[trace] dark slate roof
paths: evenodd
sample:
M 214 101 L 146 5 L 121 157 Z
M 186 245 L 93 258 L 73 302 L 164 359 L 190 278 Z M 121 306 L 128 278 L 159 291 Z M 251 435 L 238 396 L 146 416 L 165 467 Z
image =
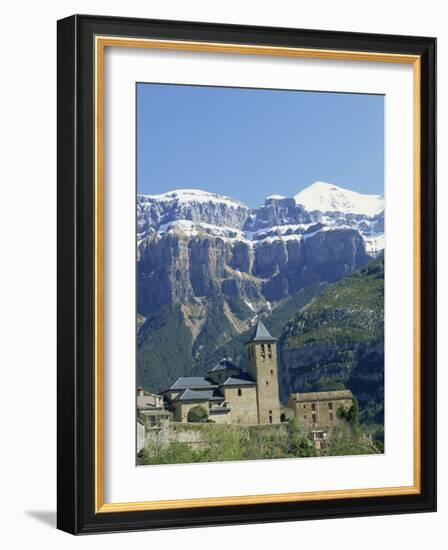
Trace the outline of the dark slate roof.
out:
M 197 390 L 185 389 L 182 393 L 175 397 L 173 401 L 203 401 L 207 400 L 215 402 L 222 402 L 224 399 L 224 397 L 218 394 L 213 390 Z
M 192 388 L 194 389 L 199 388 L 213 388 L 217 386 L 211 381 L 204 377 L 181 377 L 168 389 L 171 390 Z
M 224 397 L 218 393 L 217 394 L 217 390 L 196 390 L 195 393 L 200 394 L 207 398 L 211 401 L 220 402 L 224 400 Z
M 254 327 L 251 334 L 249 340 L 245 343 L 248 344 L 254 342 L 276 342 L 278 338 L 274 338 L 268 331 L 262 322 L 263 321 L 258 321 Z
M 247 373 L 243 372 L 240 375 L 236 376 L 229 377 L 222 385 L 223 386 L 236 386 L 251 385 L 255 385 L 256 383 Z
M 231 360 L 227 358 L 222 358 L 211 370 L 207 371 L 210 373 L 213 372 L 217 372 L 229 370 L 234 370 L 241 371 L 241 369 L 234 364 Z
M 207 401 L 210 399 L 209 396 L 205 395 L 208 392 L 199 392 L 189 389 L 185 389 L 182 393 L 175 398 L 174 401 Z

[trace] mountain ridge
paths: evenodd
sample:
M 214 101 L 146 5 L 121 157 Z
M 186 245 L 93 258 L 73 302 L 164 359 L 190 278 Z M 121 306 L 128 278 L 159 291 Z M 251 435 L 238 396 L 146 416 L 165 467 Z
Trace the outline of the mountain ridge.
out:
M 280 195 L 271 195 L 265 199 L 265 204 L 257 208 L 250 208 L 240 201 L 226 196 L 197 189 L 179 189 L 156 195 L 137 195 L 137 236 L 139 244 L 146 237 L 155 233 L 164 234 L 175 231 L 194 237 L 200 234 L 206 234 L 214 238 L 232 239 L 247 243 L 251 246 L 259 243 L 266 239 L 275 240 L 302 240 L 311 233 L 319 231 L 331 231 L 337 229 L 356 229 L 363 238 L 368 253 L 374 255 L 384 249 L 384 199 L 378 195 L 366 195 L 324 182 L 316 182 L 292 197 L 284 197 Z
M 174 376 L 204 368 L 208 357 L 225 350 L 237 350 L 241 347 L 240 337 L 259 319 L 285 319 L 285 312 L 308 296 L 308 289 L 317 289 L 340 280 L 365 266 L 376 252 L 368 247 L 368 238 L 381 239 L 384 218 L 382 213 L 373 217 L 350 213 L 309 211 L 292 197 L 269 196 L 262 207 L 251 209 L 231 198 L 191 189 L 137 197 L 137 243 L 138 381 L 149 390 L 158 390 Z M 295 295 L 298 301 L 290 300 Z

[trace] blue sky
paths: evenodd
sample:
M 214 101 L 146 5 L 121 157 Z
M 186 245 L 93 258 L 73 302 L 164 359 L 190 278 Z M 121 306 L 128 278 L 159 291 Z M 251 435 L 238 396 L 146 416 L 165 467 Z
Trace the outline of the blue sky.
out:
M 254 207 L 262 204 L 265 197 L 274 194 L 292 196 L 315 181 L 327 181 L 359 192 L 382 194 L 384 187 L 384 97 L 375 95 L 329 93 L 155 84 L 139 83 L 137 87 L 137 188 L 139 193 L 156 194 L 179 188 L 197 188 L 230 196 Z

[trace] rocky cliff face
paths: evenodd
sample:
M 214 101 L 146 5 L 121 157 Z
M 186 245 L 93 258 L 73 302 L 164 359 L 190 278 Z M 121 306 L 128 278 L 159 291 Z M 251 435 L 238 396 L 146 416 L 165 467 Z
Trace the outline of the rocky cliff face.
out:
M 324 281 L 329 282 L 336 281 L 366 264 L 369 258 L 365 251 L 363 240 L 357 231 L 349 228 L 331 231 L 316 232 L 305 238 L 265 240 L 255 244 L 228 238 L 215 238 L 205 234 L 192 237 L 182 232 L 172 231 L 166 235 L 152 234 L 141 241 L 139 248 L 140 258 L 137 271 L 138 311 L 145 317 L 159 306 L 178 303 L 188 303 L 196 298 L 205 298 L 218 294 L 228 297 L 238 297 L 248 302 L 248 308 L 254 312 L 267 301 L 277 302 L 308 285 Z

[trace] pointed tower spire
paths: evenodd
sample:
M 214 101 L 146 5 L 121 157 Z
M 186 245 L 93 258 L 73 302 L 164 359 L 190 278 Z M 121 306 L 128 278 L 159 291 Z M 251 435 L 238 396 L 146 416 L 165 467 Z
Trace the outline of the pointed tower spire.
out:
M 278 338 L 274 338 L 269 332 L 260 319 L 253 329 L 249 339 L 246 343 L 246 345 L 253 343 L 260 342 L 276 342 Z

